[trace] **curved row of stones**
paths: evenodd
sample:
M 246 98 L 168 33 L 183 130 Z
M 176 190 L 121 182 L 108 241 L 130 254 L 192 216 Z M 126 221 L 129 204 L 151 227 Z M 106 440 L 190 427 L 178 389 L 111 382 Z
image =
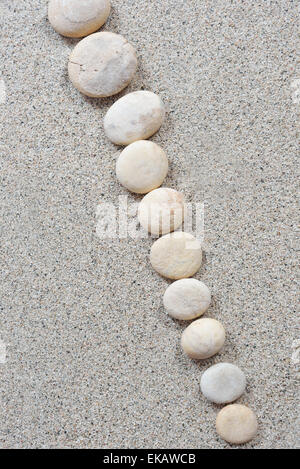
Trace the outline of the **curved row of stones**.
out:
M 147 139 L 157 132 L 162 125 L 165 115 L 164 105 L 157 95 L 149 91 L 136 91 L 128 94 L 116 101 L 108 111 L 104 120 L 104 129 L 107 136 L 114 144 L 126 146 L 119 156 L 116 165 L 116 176 L 121 185 L 132 192 L 145 195 L 139 206 L 138 219 L 142 227 L 153 235 L 160 236 L 153 244 L 150 255 L 150 261 L 154 269 L 164 277 L 175 280 L 167 289 L 163 298 L 164 308 L 171 317 L 180 320 L 195 320 L 184 331 L 181 338 L 181 345 L 184 352 L 193 359 L 207 359 L 220 351 L 225 341 L 225 329 L 219 321 L 209 318 L 198 318 L 206 312 L 211 302 L 211 294 L 209 289 L 203 282 L 190 278 L 199 270 L 202 260 L 201 245 L 191 234 L 177 230 L 184 222 L 184 196 L 177 191 L 169 188 L 160 188 L 168 172 L 168 160 L 165 152 L 161 147 Z M 96 98 L 112 96 L 118 93 L 128 85 L 137 70 L 137 58 L 133 46 L 121 35 L 109 32 L 95 32 L 106 22 L 111 9 L 110 0 L 50 0 L 48 12 L 49 21 L 55 30 L 62 35 L 75 38 L 87 36 L 78 43 L 70 55 L 68 69 L 71 82 L 83 94 Z M 239 398 L 245 390 L 246 380 L 244 373 L 235 365 L 228 363 L 219 363 L 207 369 L 201 377 L 200 386 L 203 395 L 209 400 L 218 404 L 228 404 Z M 238 444 L 246 442 L 255 436 L 257 429 L 256 415 L 246 405 L 232 404 L 224 407 L 217 416 L 216 427 L 218 434 L 228 442 Z

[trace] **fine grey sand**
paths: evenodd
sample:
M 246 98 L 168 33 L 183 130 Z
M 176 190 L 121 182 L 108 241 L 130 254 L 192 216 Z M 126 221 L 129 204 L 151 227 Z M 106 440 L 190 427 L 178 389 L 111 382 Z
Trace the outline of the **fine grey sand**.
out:
M 199 391 L 201 372 L 217 362 L 232 362 L 241 368 L 247 376 L 247 392 L 236 402 L 249 405 L 258 415 L 259 431 L 256 438 L 241 448 L 294 448 L 300 445 L 297 430 L 297 379 L 299 375 L 296 267 L 296 186 L 297 115 L 300 104 L 300 71 L 296 69 L 298 10 L 295 1 L 152 0 L 112 0 L 112 14 L 102 30 L 123 34 L 138 52 L 139 69 L 131 85 L 118 96 L 103 100 L 84 97 L 72 86 L 67 73 L 68 56 L 78 41 L 60 36 L 48 25 L 46 0 L 1 0 L 0 83 L 1 222 L 0 345 L 0 448 L 230 448 L 215 432 L 215 418 L 221 407 L 208 402 Z M 166 151 L 171 166 L 164 185 L 184 193 L 189 202 L 205 204 L 204 262 L 196 277 L 212 289 L 212 304 L 204 316 L 222 321 L 228 335 L 221 353 L 201 363 L 191 360 L 180 351 L 180 335 L 186 325 L 171 319 L 163 309 L 162 298 L 169 281 L 159 277 L 149 264 L 149 252 L 154 239 L 101 238 L 96 234 L 97 216 L 105 201 L 118 205 L 119 195 L 128 195 L 128 203 L 142 200 L 119 185 L 114 172 L 118 148 L 105 138 L 102 121 L 106 112 L 119 96 L 142 88 L 159 94 L 167 106 L 167 117 L 160 130 L 152 139 Z

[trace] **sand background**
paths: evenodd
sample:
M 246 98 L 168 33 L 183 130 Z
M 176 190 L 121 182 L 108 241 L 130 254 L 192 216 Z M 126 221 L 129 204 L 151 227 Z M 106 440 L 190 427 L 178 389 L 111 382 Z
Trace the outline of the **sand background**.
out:
M 296 424 L 297 402 L 295 344 L 298 337 L 296 311 L 296 248 L 294 228 L 296 217 L 296 141 L 299 77 L 296 64 L 297 1 L 283 1 L 113 0 L 113 11 L 103 30 L 121 33 L 137 48 L 139 67 L 136 77 L 124 93 L 145 88 L 159 93 L 168 108 L 167 120 L 153 140 L 166 150 L 171 166 L 165 185 L 184 192 L 188 201 L 205 204 L 204 264 L 196 276 L 212 288 L 213 302 L 206 316 L 221 320 L 227 331 L 226 345 L 220 354 L 204 362 L 191 361 L 180 352 L 179 339 L 184 326 L 165 315 L 161 298 L 169 282 L 159 277 L 148 264 L 152 239 L 100 239 L 96 233 L 98 204 L 108 202 L 118 205 L 118 196 L 128 194 L 115 180 L 116 147 L 105 138 L 102 124 L 104 114 L 117 97 L 104 100 L 87 99 L 73 88 L 67 77 L 67 58 L 77 41 L 61 37 L 48 25 L 46 0 L 1 0 L 0 77 L 6 88 L 6 101 L 2 92 L 0 148 L 1 156 L 1 285 L 0 338 L 7 346 L 7 362 L 1 365 L 0 448 L 229 448 L 216 434 L 214 424 L 219 407 L 207 402 L 199 391 L 200 373 L 212 364 L 222 361 L 234 362 L 247 373 L 247 393 L 238 400 L 257 411 L 260 434 L 244 448 L 295 448 L 297 444 Z M 129 194 L 129 203 L 141 199 Z

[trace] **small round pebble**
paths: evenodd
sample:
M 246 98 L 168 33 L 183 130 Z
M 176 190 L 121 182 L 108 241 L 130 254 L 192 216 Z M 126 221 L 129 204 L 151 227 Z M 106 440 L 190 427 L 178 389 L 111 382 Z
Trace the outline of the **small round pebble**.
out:
M 139 204 L 138 213 L 138 219 L 141 225 L 144 229 L 152 234 L 157 235 L 169 233 L 175 230 L 183 223 L 184 215 L 184 195 L 174 189 L 166 188 L 160 188 L 152 191 L 145 196 Z
M 164 306 L 168 314 L 174 318 L 180 320 L 190 320 L 201 316 L 209 307 L 211 300 L 211 294 L 209 288 L 202 282 L 195 279 L 182 279 L 174 282 L 166 289 L 163 299 Z
M 131 144 L 124 149 L 117 160 L 116 169 L 117 178 L 121 184 L 129 190 L 136 193 L 144 194 L 155 189 L 161 185 L 167 174 L 168 170 L 168 162 L 166 154 L 161 147 L 153 142 L 145 140 L 141 140 Z
M 191 234 L 183 232 L 175 232 L 163 236 L 157 240 L 156 240 L 151 249 L 150 256 L 150 261 L 154 269 L 161 275 L 174 280 L 191 277 L 193 275 L 197 272 L 201 265 L 202 259 L 202 252 L 200 242 L 194 238 Z
M 206 359 L 218 353 L 223 346 L 225 341 L 225 332 L 224 328 L 220 322 L 214 319 L 208 318 L 201 318 L 190 324 L 184 331 L 181 338 L 181 345 L 185 353 L 190 357 L 196 359 Z
M 240 444 L 245 443 L 253 439 L 257 432 L 258 426 L 256 415 L 254 413 L 251 409 L 244 405 L 236 404 L 231 404 L 222 409 L 217 416 L 216 423 L 216 429 L 218 434 L 226 441 L 233 444 Z
M 48 7 L 48 19 L 54 29 L 63 36 L 77 38 L 86 36 L 96 31 L 106 22 L 111 10 L 110 0 L 50 0 Z
M 126 40 L 123 36 L 109 32 L 99 32 L 86 37 L 77 44 L 70 56 L 68 68 L 70 80 L 77 89 L 84 94 L 91 97 L 108 97 L 116 94 L 126 87 L 134 76 L 137 66 L 137 60 L 135 50 Z
M 124 96 L 114 103 L 108 111 L 104 119 L 104 129 L 107 136 L 112 142 L 118 145 L 128 145 L 138 140 L 143 140 L 147 139 L 159 130 L 163 122 L 165 115 L 165 111 L 164 106 L 159 96 L 149 91 L 135 91 Z
M 212 366 L 205 371 L 201 377 L 200 386 L 202 392 L 207 399 L 218 404 L 223 404 L 233 402 L 241 396 L 245 390 L 246 384 L 246 379 L 244 374 L 236 365 L 228 363 L 219 363 Z

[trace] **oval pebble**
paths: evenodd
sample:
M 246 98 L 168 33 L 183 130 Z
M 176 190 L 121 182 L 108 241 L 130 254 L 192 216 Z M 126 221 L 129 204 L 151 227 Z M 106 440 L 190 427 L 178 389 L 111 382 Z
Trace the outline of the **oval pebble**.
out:
M 244 374 L 236 365 L 228 363 L 219 363 L 212 366 L 205 371 L 201 377 L 200 386 L 202 392 L 207 399 L 215 403 L 220 404 L 233 402 L 241 396 L 245 390 L 246 384 L 246 379 Z
M 226 441 L 233 444 L 240 444 L 245 443 L 253 439 L 257 432 L 258 426 L 256 415 L 254 413 L 251 409 L 244 405 L 238 404 L 231 404 L 222 409 L 217 416 L 216 423 L 216 429 L 218 434 Z
M 48 7 L 48 19 L 53 28 L 60 34 L 67 37 L 72 37 L 76 38 L 86 36 L 96 31 L 106 22 L 111 10 L 110 0 L 50 0 Z
M 159 130 L 165 117 L 165 113 L 164 106 L 159 96 L 149 91 L 138 91 L 127 94 L 115 102 L 108 111 L 104 119 L 104 129 L 107 136 L 112 142 L 118 145 L 128 145 L 138 140 L 143 140 L 147 139 Z
M 211 300 L 211 294 L 209 288 L 202 282 L 195 279 L 182 279 L 174 282 L 166 289 L 163 299 L 164 306 L 168 314 L 174 318 L 180 320 L 190 320 L 201 316 L 209 307 Z
M 163 236 L 157 240 L 155 242 L 152 246 L 150 254 L 150 261 L 154 269 L 161 275 L 167 278 L 176 279 L 187 278 L 195 274 L 201 265 L 202 259 L 202 252 L 200 242 L 194 238 L 191 234 L 183 232 L 175 232 Z
M 138 213 L 138 219 L 142 227 L 149 232 L 156 235 L 165 234 L 175 230 L 183 223 L 184 215 L 184 195 L 174 189 L 166 188 L 160 188 L 152 191 L 145 196 L 139 204 Z
M 116 172 L 117 178 L 121 184 L 129 190 L 136 193 L 144 194 L 155 189 L 161 185 L 167 174 L 168 170 L 168 162 L 166 154 L 160 146 L 152 142 L 145 140 L 140 140 L 129 145 L 122 151 L 117 161 L 116 168 Z
M 225 341 L 225 332 L 224 328 L 220 322 L 214 319 L 208 318 L 201 318 L 190 324 L 184 331 L 181 338 L 181 345 L 185 353 L 192 358 L 197 359 L 206 359 L 218 353 L 223 346 Z
M 109 32 L 99 32 L 91 35 L 85 38 L 78 43 L 71 54 L 69 60 L 68 70 L 70 79 L 75 87 L 84 94 L 91 97 L 108 97 L 116 94 L 128 85 L 136 71 L 137 65 L 137 60 L 135 50 L 126 40 L 123 36 Z

